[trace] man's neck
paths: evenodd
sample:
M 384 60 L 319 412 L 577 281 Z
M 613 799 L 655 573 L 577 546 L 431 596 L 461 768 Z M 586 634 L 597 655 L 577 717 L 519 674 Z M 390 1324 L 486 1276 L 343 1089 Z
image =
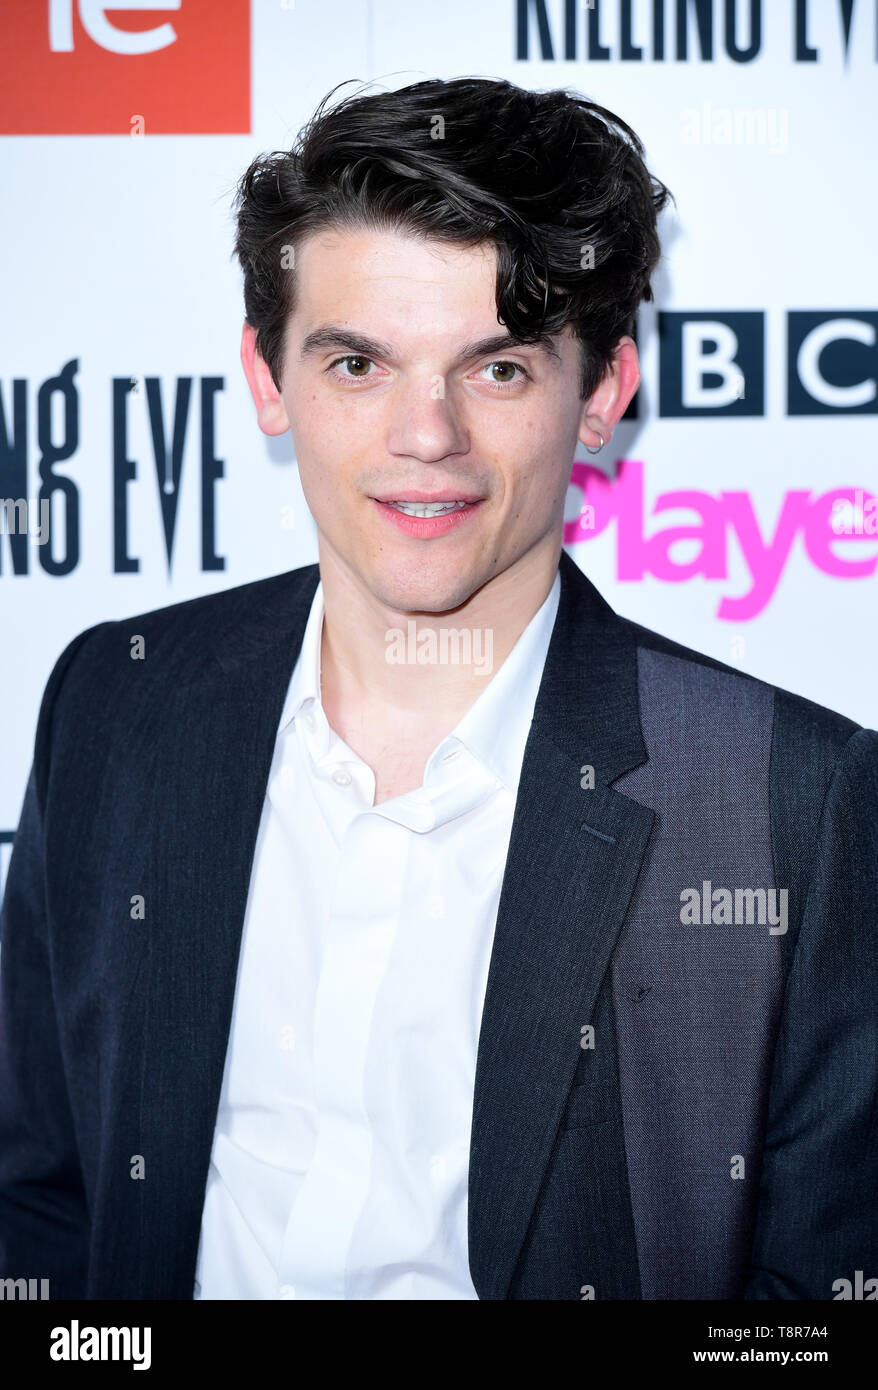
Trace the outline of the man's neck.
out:
M 444 613 L 401 612 L 385 606 L 333 555 L 319 557 L 324 603 L 324 620 L 321 641 L 321 698 L 330 723 L 344 736 L 353 729 L 374 727 L 381 743 L 395 729 L 401 742 L 435 741 L 449 733 L 498 670 L 549 593 L 558 568 L 559 553 L 542 555 L 505 571 L 478 590 L 465 604 Z M 411 658 L 431 640 L 436 659 L 421 662 Z M 400 634 L 392 645 L 399 660 L 388 660 L 388 633 Z M 457 648 L 452 632 L 465 634 Z M 472 659 L 454 659 L 454 651 Z

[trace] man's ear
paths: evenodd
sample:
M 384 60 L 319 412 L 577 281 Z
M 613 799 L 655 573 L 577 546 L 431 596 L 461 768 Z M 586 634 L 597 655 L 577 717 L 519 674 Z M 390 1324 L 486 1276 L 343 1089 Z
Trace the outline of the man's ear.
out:
M 291 429 L 283 401 L 272 379 L 270 370 L 256 347 L 256 330 L 246 321 L 243 327 L 241 346 L 241 358 L 245 375 L 257 410 L 257 421 L 263 432 L 272 436 L 280 435 Z
M 615 427 L 634 395 L 641 379 L 637 348 L 632 338 L 626 335 L 619 340 L 610 366 L 589 400 L 583 403 L 580 420 L 579 439 L 585 446 L 596 449 L 601 443 L 601 435 L 604 444 L 608 443 Z

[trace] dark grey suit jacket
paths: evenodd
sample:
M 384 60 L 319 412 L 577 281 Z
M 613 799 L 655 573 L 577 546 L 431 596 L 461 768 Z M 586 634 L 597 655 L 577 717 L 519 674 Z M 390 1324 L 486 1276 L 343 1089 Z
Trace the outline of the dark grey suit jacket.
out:
M 469 1181 L 469 1265 L 480 1299 L 834 1299 L 836 1280 L 878 1276 L 878 733 L 686 649 L 617 616 L 564 552 L 560 604 L 526 748 L 499 908 L 477 1057 Z M 315 565 L 83 632 L 60 655 L 46 687 L 0 923 L 0 1276 L 51 1278 L 51 1297 L 190 1299 L 202 1208 L 231 1015 L 252 859 L 280 712 L 320 572 Z M 713 890 L 788 890 L 788 929 L 713 920 Z M 708 893 L 707 921 L 680 920 L 685 889 Z M 130 659 L 133 635 L 144 636 L 146 660 Z M 130 915 L 135 894 L 145 899 L 145 919 Z M 131 1178 L 134 1155 L 142 1155 L 146 1177 Z

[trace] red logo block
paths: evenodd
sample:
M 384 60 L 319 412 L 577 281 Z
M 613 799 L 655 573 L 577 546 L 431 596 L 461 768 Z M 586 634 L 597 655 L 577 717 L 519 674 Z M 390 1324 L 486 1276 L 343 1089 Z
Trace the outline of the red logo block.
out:
M 106 4 L 96 0 L 29 0 L 6 9 L 0 21 L 5 62 L 0 95 L 0 133 L 9 135 L 108 134 L 235 134 L 250 133 L 250 0 L 122 0 Z

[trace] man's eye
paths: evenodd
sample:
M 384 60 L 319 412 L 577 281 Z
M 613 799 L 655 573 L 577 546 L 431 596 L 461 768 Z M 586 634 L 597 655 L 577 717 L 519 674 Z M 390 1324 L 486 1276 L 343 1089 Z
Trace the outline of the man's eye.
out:
M 369 375 L 368 371 L 361 371 L 360 367 L 367 367 L 374 364 L 369 358 L 358 354 L 350 354 L 335 360 L 330 365 L 330 370 L 334 370 L 342 363 L 351 364 L 353 370 L 349 372 L 339 372 L 338 375 L 351 379 L 362 379 Z
M 530 379 L 529 372 L 520 364 L 515 362 L 499 360 L 485 365 L 481 370 L 494 373 L 498 369 L 508 375 L 502 376 L 493 375 L 490 379 L 491 384 L 501 386 L 514 385 L 518 377 L 508 374 L 518 372 L 525 379 Z
M 345 380 L 366 379 L 372 374 L 369 369 L 375 365 L 372 359 L 360 354 L 348 354 L 335 360 L 330 364 L 329 371 Z M 530 379 L 530 375 L 523 365 L 515 362 L 500 360 L 485 365 L 480 371 L 492 373 L 489 384 L 499 387 L 514 386 L 519 378 Z M 347 370 L 338 370 L 344 365 Z

